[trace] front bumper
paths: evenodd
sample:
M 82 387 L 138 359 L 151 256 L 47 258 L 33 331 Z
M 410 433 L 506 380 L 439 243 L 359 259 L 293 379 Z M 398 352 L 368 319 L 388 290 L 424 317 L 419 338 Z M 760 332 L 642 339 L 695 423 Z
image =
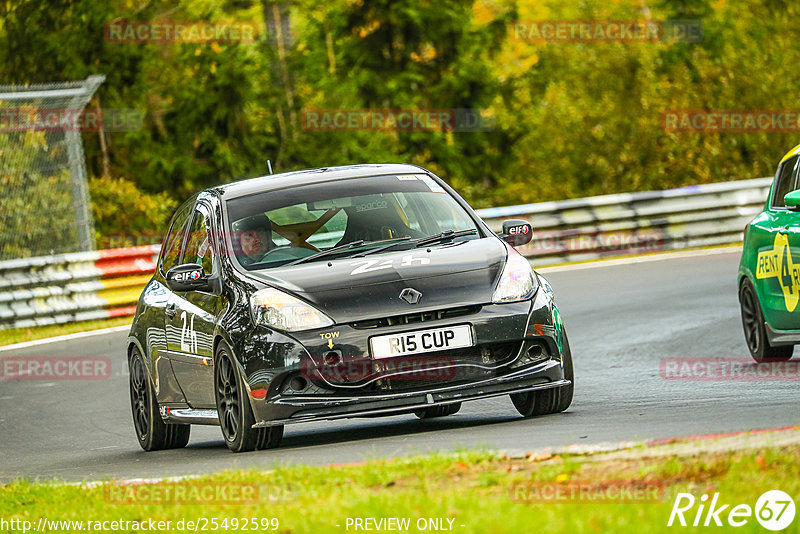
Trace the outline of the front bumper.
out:
M 313 398 L 303 397 L 283 397 L 272 402 L 274 408 L 287 409 L 292 413 L 289 417 L 282 419 L 261 420 L 254 427 L 263 427 L 319 420 L 326 420 L 410 412 L 419 409 L 465 401 L 483 399 L 495 396 L 539 390 L 569 385 L 570 381 L 564 379 L 560 361 L 550 360 L 540 364 L 505 375 L 467 384 L 446 386 L 426 391 L 402 392 L 378 395 L 342 397 L 338 396 Z
M 413 324 L 343 324 L 321 331 L 308 332 L 291 336 L 258 326 L 234 340 L 233 348 L 242 366 L 257 426 L 270 426 L 297 422 L 409 412 L 420 408 L 567 385 L 561 364 L 563 337 L 559 314 L 550 292 L 539 290 L 532 300 L 517 303 L 484 305 L 456 317 L 432 317 Z M 412 380 L 397 368 L 390 373 L 382 368 L 379 375 L 362 377 L 358 380 L 331 380 L 331 373 L 317 372 L 323 367 L 325 355 L 334 352 L 367 366 L 384 364 L 369 357 L 369 339 L 374 336 L 449 326 L 470 323 L 474 333 L 474 350 L 432 352 L 430 358 L 443 357 L 451 362 L 425 371 L 453 371 L 432 380 Z M 307 386 L 298 391 L 289 386 L 298 375 L 309 381 Z

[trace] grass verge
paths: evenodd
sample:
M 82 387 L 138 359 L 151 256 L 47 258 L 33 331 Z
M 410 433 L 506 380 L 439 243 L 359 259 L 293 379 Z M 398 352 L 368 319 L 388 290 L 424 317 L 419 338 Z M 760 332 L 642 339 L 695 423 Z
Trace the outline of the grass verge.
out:
M 39 326 L 27 328 L 5 329 L 0 329 L 0 346 L 69 334 L 131 324 L 132 317 L 118 317 L 116 318 L 88 321 L 58 325 Z
M 403 523 L 361 524 L 377 531 L 426 532 L 436 529 L 467 533 L 525 533 L 538 530 L 569 533 L 608 532 L 630 533 L 710 530 L 666 526 L 677 494 L 682 491 L 696 496 L 697 504 L 684 515 L 691 525 L 703 494 L 719 493 L 719 505 L 731 504 L 720 517 L 724 521 L 733 506 L 742 503 L 754 508 L 761 493 L 778 488 L 796 497 L 800 488 L 800 451 L 796 446 L 690 456 L 644 457 L 634 454 L 624 457 L 538 455 L 513 460 L 490 452 L 464 451 L 454 454 L 433 454 L 393 460 L 380 460 L 351 465 L 278 467 L 270 471 L 229 471 L 198 479 L 138 485 L 99 484 L 92 487 L 18 481 L 0 488 L 0 518 L 37 522 L 41 519 L 86 521 L 169 521 L 169 532 L 196 530 L 237 531 L 251 530 L 306 533 L 361 532 L 354 520 L 398 518 L 409 523 L 406 529 Z M 753 515 L 737 532 L 765 532 Z M 224 488 L 258 488 L 244 499 L 233 498 Z M 625 487 L 633 488 L 645 486 L 659 488 L 657 492 L 627 493 L 618 489 Z M 80 531 L 75 524 L 62 530 Z M 120 530 L 135 530 L 129 523 Z M 561 487 L 561 499 L 553 497 Z M 111 522 L 95 526 L 114 527 Z

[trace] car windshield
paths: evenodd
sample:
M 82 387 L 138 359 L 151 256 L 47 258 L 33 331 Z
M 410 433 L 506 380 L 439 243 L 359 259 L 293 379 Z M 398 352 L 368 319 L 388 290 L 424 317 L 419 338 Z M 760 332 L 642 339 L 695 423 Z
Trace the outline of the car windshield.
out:
M 429 176 L 424 174 L 409 174 L 348 179 L 260 193 L 227 201 L 228 223 L 233 255 L 244 268 L 250 270 L 270 268 L 288 264 L 314 261 L 364 253 L 374 250 L 378 254 L 395 240 L 398 247 L 413 247 L 416 240 L 450 231 L 459 232 L 454 239 L 461 240 L 474 239 L 480 235 L 473 219 L 451 195 Z M 439 243 L 434 239 L 431 247 Z

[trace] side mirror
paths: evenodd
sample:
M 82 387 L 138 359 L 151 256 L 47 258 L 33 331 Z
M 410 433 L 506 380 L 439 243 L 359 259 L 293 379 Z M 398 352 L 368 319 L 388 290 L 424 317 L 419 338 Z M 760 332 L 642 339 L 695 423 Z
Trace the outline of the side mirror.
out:
M 784 196 L 784 202 L 787 209 L 793 211 L 800 211 L 800 190 L 796 190 L 788 193 Z
M 502 222 L 502 230 L 500 237 L 510 245 L 514 247 L 525 245 L 530 242 L 533 236 L 533 233 L 531 224 L 524 220 L 518 219 L 509 219 Z
M 183 291 L 210 290 L 209 278 L 208 280 L 201 265 L 194 263 L 189 263 L 176 266 L 169 270 L 166 275 L 166 281 L 169 288 L 174 291 Z

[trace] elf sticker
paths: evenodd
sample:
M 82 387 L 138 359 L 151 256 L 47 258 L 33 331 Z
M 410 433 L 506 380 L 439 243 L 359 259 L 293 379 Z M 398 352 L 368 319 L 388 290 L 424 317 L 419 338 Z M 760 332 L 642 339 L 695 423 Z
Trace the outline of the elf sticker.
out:
M 783 292 L 786 309 L 790 312 L 794 311 L 797 305 L 800 294 L 800 267 L 793 264 L 791 252 L 786 235 L 778 233 L 775 237 L 773 249 L 759 252 L 757 262 L 756 279 L 777 278 Z

